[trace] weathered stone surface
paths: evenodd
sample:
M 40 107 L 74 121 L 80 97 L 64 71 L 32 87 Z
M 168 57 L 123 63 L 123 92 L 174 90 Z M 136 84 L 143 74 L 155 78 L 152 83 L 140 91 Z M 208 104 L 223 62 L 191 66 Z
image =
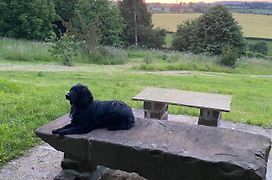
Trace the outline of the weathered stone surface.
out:
M 53 179 L 56 180 L 90 180 L 91 178 L 91 173 L 78 173 L 74 171 L 70 170 L 63 170 Z
M 265 179 L 266 169 L 268 156 L 271 145 L 270 139 L 264 136 L 231 130 L 229 129 L 187 125 L 179 124 L 172 122 L 156 120 L 147 120 L 137 119 L 135 127 L 126 131 L 108 131 L 104 129 L 95 130 L 85 135 L 71 135 L 60 138 L 50 133 L 52 129 L 59 127 L 65 124 L 68 120 L 66 116 L 38 129 L 36 133 L 54 147 L 62 151 L 71 153 L 76 156 L 81 157 L 88 157 L 90 163 L 102 165 L 110 168 L 123 170 L 129 172 L 137 172 L 138 174 L 151 180 L 160 179 L 178 179 L 189 180 L 209 179 L 222 180 L 226 179 L 239 180 L 243 179 L 252 180 Z M 83 143 L 88 140 L 88 146 L 85 151 L 78 148 L 72 152 L 69 148 L 73 148 L 75 144 L 74 140 L 78 138 Z M 64 138 L 70 146 L 63 146 Z
M 62 127 L 67 124 L 68 124 L 70 120 L 68 115 L 64 115 L 56 120 L 51 122 L 46 125 L 41 127 L 36 130 L 36 135 L 49 144 L 57 150 L 73 155 L 84 160 L 84 159 L 88 159 L 88 150 L 89 142 L 88 138 L 84 135 L 73 135 L 62 137 L 56 135 L 56 136 L 51 133 L 52 130 L 58 128 L 58 127 Z
M 66 153 L 65 155 L 64 153 L 64 157 L 61 163 L 62 170 L 63 169 L 71 169 L 81 173 L 84 172 L 92 172 L 96 170 L 96 166 L 90 163 L 91 162 L 87 160 L 89 159 L 84 159 L 78 158 L 72 155 Z
M 198 125 L 215 126 L 219 126 L 219 122 L 221 118 L 221 112 L 216 110 L 208 109 L 200 109 L 200 114 L 198 122 Z
M 144 117 L 150 119 L 150 118 L 152 119 L 167 120 L 168 116 L 168 104 L 156 102 L 149 102 L 145 101 L 144 104 L 144 109 L 145 109 L 144 113 Z
M 144 178 L 135 173 L 127 173 L 123 171 L 117 170 L 115 170 L 109 169 L 103 176 L 100 180 L 148 180 Z
M 175 105 L 180 105 L 199 108 L 209 109 L 213 109 L 221 111 L 228 112 L 230 111 L 231 99 L 232 97 L 227 95 L 223 95 L 206 93 L 187 91 L 171 89 L 157 88 L 146 88 L 134 97 L 131 99 L 141 101 L 158 102 Z

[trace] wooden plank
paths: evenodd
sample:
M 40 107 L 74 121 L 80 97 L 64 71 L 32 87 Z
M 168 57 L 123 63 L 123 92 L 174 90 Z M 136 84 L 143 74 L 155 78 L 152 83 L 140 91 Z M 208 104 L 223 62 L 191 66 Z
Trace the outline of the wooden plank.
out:
M 233 97 L 226 95 L 212 94 L 208 93 L 204 93 L 188 91 L 170 89 L 158 88 L 145 88 L 144 90 L 134 97 L 132 98 L 133 100 L 142 101 L 148 101 L 161 102 L 174 105 L 179 105 L 192 107 L 201 108 L 213 109 L 228 112 L 230 111 L 231 99 Z

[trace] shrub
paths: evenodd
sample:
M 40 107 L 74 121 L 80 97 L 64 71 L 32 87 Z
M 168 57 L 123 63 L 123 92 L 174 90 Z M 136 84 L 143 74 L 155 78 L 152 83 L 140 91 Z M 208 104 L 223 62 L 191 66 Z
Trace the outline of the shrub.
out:
M 255 53 L 260 53 L 264 55 L 267 55 L 268 53 L 268 46 L 266 42 L 264 41 L 260 41 L 255 44 L 250 44 L 249 46 L 249 50 Z
M 164 40 L 166 35 L 166 31 L 165 30 L 156 28 L 157 29 L 151 29 L 147 27 L 141 27 L 140 29 L 139 27 L 138 38 L 139 43 L 138 45 L 145 48 L 154 48 L 158 49 L 163 47 L 162 46 L 165 44 L 165 40 Z
M 53 43 L 53 44 L 50 50 L 51 54 L 54 56 L 60 57 L 62 59 L 62 63 L 65 65 L 70 66 L 72 65 L 72 59 L 76 54 L 76 43 L 74 40 L 74 36 L 70 36 L 66 34 L 63 35 L 63 36 L 58 39 L 54 40 Z
M 236 49 L 230 46 L 228 46 L 224 48 L 223 52 L 220 57 L 219 62 L 220 65 L 222 65 L 230 67 L 235 67 L 237 61 L 239 57 L 239 56 Z
M 53 32 L 53 28 L 52 23 L 55 18 L 56 18 L 55 7 L 53 0 L 29 0 L 25 1 L 19 0 L 0 0 L 0 36 L 2 36 L 23 39 L 40 40 L 44 40 L 50 36 Z
M 257 52 L 246 51 L 246 54 L 245 55 L 250 58 L 254 57 L 261 58 L 266 58 L 266 57 L 263 53 Z
M 123 44 L 121 38 L 121 34 L 123 30 L 124 25 L 123 20 L 120 14 L 118 7 L 112 5 L 110 1 L 106 0 L 68 0 L 70 1 L 64 0 L 56 0 L 56 10 L 60 17 L 60 19 L 64 21 L 64 24 L 69 22 L 75 28 L 79 31 L 81 35 L 85 35 L 84 29 L 91 24 L 96 24 L 97 27 L 100 33 L 99 44 L 101 45 L 120 46 Z
M 210 55 L 219 55 L 223 52 L 224 47 L 229 45 L 237 49 L 237 53 L 240 55 L 244 53 L 244 39 L 242 35 L 241 28 L 232 16 L 228 9 L 222 6 L 217 6 L 212 8 L 197 19 L 192 21 L 187 21 L 178 26 L 178 28 L 173 40 L 172 48 L 176 50 L 182 51 L 186 51 L 198 54 L 203 53 Z

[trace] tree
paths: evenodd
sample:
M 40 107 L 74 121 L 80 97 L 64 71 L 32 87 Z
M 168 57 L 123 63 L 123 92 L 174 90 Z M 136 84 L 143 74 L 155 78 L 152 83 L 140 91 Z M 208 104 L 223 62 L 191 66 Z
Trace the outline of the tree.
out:
M 85 27 L 91 25 L 96 25 L 99 30 L 100 34 L 100 44 L 105 45 L 112 45 L 117 46 L 122 44 L 121 38 L 121 34 L 123 30 L 124 23 L 119 11 L 118 7 L 114 6 L 107 0 L 73 0 L 69 1 L 63 0 L 56 0 L 56 9 L 59 16 L 61 20 L 65 23 L 70 23 L 74 28 L 78 29 L 81 34 L 84 35 L 82 31 L 87 28 Z
M 19 0 L 0 0 L 0 36 L 3 36 L 17 38 L 28 39 L 43 40 L 49 37 L 53 32 L 52 22 L 56 17 L 55 10 L 55 6 L 53 0 L 29 0 L 25 1 Z
M 57 15 L 58 13 L 59 18 L 65 22 L 70 22 L 73 17 L 75 17 L 76 13 L 76 9 L 79 3 L 79 0 L 54 0 L 56 11 Z
M 177 31 L 174 35 L 172 44 L 172 48 L 176 50 L 183 51 L 189 51 L 192 43 L 193 37 L 190 36 L 192 36 L 192 32 L 196 27 L 196 21 L 188 21 L 188 20 L 182 23 L 183 24 L 178 25 Z
M 123 31 L 122 36 L 127 46 L 134 45 L 138 45 L 150 48 L 161 48 L 164 43 L 165 31 L 160 29 L 153 29 L 151 14 L 148 12 L 147 7 L 144 1 L 142 0 L 122 0 L 124 1 L 119 1 L 119 5 L 122 17 L 124 18 L 125 23 L 125 27 Z
M 222 54 L 224 48 L 229 46 L 237 50 L 237 52 L 240 56 L 243 52 L 244 54 L 245 46 L 244 39 L 242 35 L 241 28 L 232 16 L 228 9 L 222 6 L 217 6 L 212 8 L 197 19 L 190 22 L 186 22 L 178 26 L 178 29 L 176 33 L 173 41 L 172 48 L 177 50 L 184 51 L 189 51 L 193 53 L 205 53 L 211 55 L 215 55 Z
M 57 17 L 55 21 L 53 22 L 54 26 L 54 29 L 55 33 L 59 39 L 67 30 L 67 26 L 66 28 L 67 23 L 71 22 L 72 20 L 76 15 L 76 8 L 79 3 L 79 0 L 54 0 Z

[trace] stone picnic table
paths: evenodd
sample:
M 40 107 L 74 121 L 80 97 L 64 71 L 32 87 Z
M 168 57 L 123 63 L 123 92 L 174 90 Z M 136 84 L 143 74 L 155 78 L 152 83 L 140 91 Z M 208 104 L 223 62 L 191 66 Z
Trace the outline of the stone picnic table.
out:
M 131 99 L 138 101 L 144 101 L 145 118 L 150 118 L 166 120 L 168 119 L 168 105 L 175 105 L 192 107 L 200 109 L 200 113 L 198 123 L 200 125 L 214 126 L 218 126 L 219 121 L 221 117 L 221 112 L 230 112 L 231 107 L 230 106 L 232 97 L 227 95 L 223 95 L 207 93 L 178 90 L 173 89 L 155 88 L 148 87 L 146 88 L 134 97 Z

